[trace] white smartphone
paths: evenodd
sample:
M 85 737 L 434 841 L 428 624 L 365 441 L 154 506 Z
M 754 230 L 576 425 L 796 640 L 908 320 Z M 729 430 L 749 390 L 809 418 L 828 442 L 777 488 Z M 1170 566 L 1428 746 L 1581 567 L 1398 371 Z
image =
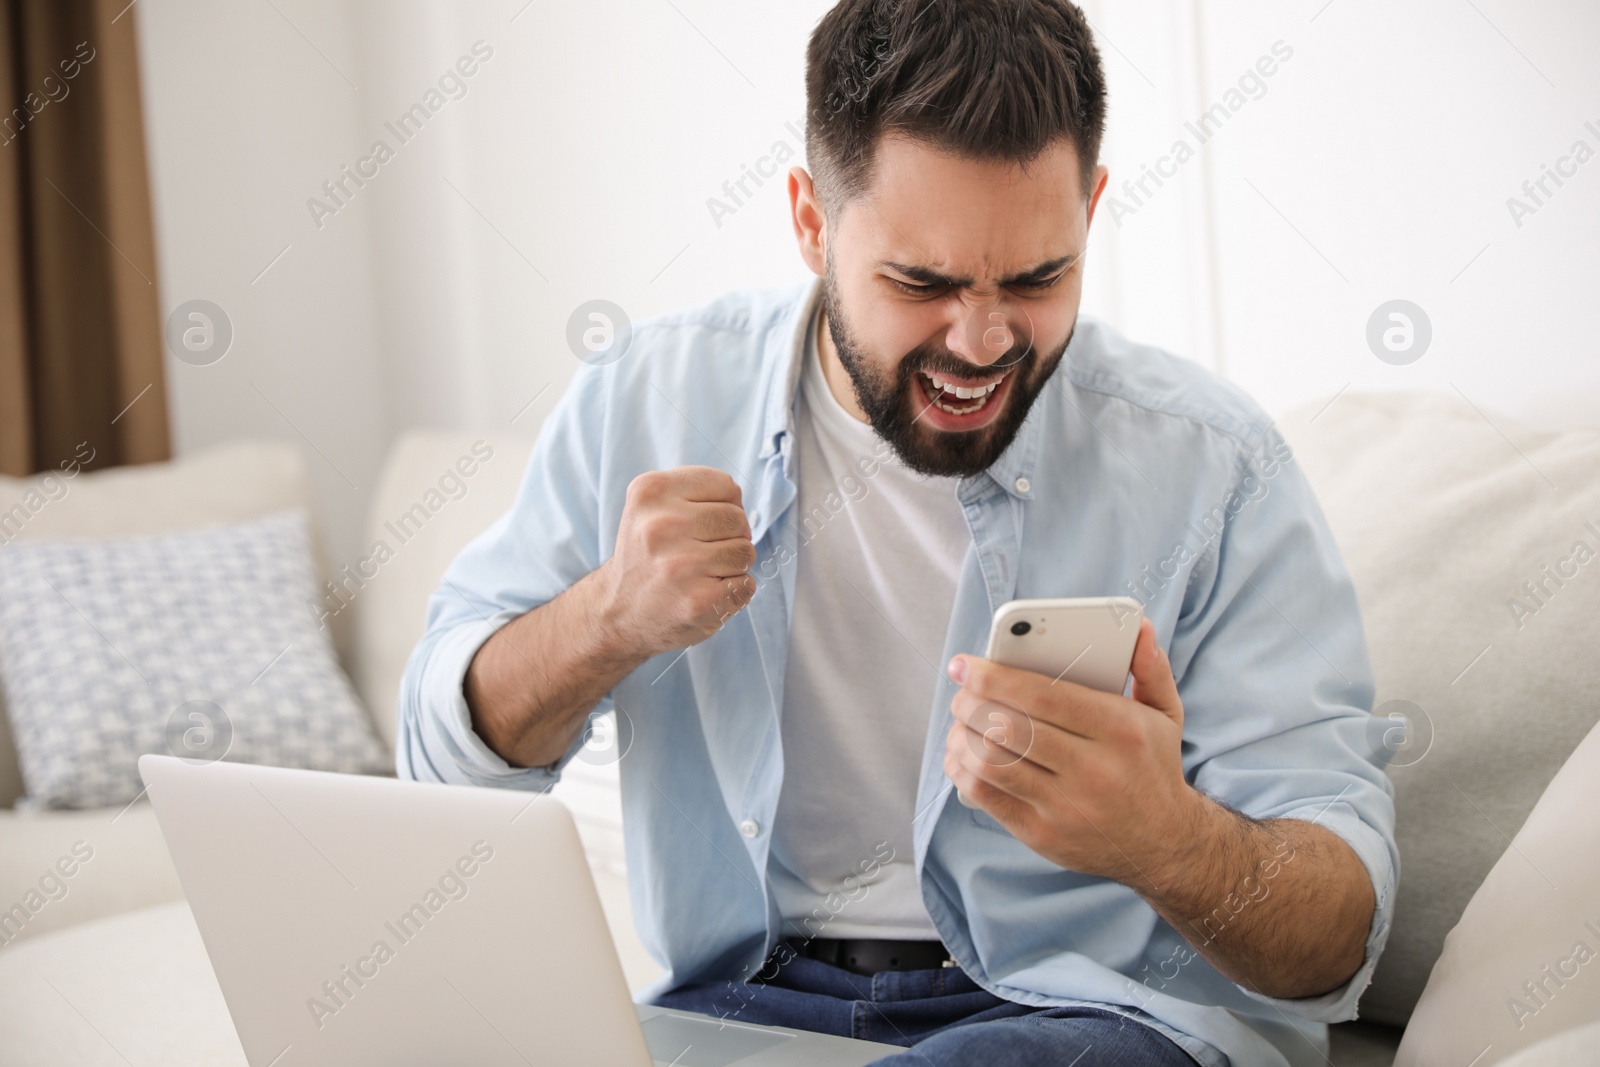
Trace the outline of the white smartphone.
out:
M 1125 690 L 1142 618 L 1142 605 L 1130 596 L 1013 600 L 1003 605 L 994 613 L 985 659 L 1119 695 Z

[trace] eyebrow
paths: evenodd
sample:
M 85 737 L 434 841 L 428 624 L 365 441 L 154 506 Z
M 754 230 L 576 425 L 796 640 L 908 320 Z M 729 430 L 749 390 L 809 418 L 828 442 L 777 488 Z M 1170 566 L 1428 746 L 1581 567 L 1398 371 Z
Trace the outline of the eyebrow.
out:
M 882 261 L 879 265 L 891 269 L 920 284 L 935 286 L 962 288 L 973 285 L 972 277 L 955 277 L 927 267 L 898 263 L 891 261 Z M 1003 286 L 1042 281 L 1079 259 L 1079 253 L 1071 253 L 1037 265 L 1029 269 L 1002 279 L 999 284 Z

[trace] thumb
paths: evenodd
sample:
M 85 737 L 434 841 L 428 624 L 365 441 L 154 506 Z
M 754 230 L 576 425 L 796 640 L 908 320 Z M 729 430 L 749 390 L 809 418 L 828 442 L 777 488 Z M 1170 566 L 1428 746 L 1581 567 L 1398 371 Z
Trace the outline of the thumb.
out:
M 1131 666 L 1134 681 L 1131 698 L 1164 713 L 1177 722 L 1182 723 L 1182 706 L 1168 656 L 1158 645 L 1153 622 L 1147 618 L 1141 620 L 1141 626 Z

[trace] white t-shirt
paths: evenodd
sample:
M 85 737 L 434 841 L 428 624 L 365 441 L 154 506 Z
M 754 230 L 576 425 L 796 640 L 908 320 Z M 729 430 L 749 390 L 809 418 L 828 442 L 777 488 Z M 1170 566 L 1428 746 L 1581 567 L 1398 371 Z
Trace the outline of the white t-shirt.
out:
M 922 898 L 913 866 L 912 824 L 924 750 L 958 573 L 972 540 L 952 477 L 924 477 L 905 467 L 869 425 L 856 419 L 832 395 L 821 367 L 815 317 L 809 331 L 796 411 L 796 574 L 782 717 L 784 777 L 775 819 L 769 878 L 788 936 L 938 939 Z

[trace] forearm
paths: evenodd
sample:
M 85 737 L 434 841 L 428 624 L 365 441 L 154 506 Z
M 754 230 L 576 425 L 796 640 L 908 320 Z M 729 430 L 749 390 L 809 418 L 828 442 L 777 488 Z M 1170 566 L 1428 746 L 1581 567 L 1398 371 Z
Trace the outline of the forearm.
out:
M 1319 995 L 1343 986 L 1360 967 L 1375 905 L 1373 890 L 1364 866 L 1345 842 L 1331 831 L 1301 819 L 1253 821 L 1197 794 L 1196 831 L 1189 846 L 1161 871 L 1154 888 L 1138 887 L 1158 913 L 1224 976 L 1271 998 L 1301 998 Z
M 551 765 L 567 751 L 591 711 L 614 686 L 648 656 L 618 646 L 616 630 L 605 620 L 602 572 L 596 570 L 556 598 L 508 623 L 484 643 L 468 667 L 464 690 L 474 729 L 489 747 L 513 766 L 534 767 Z
M 708 639 L 755 594 L 755 583 L 747 574 L 756 557 L 739 485 L 723 471 L 693 466 L 641 473 L 630 482 L 611 557 L 556 598 L 506 624 L 479 649 L 467 671 L 463 689 L 475 731 L 491 749 L 513 766 L 546 767 L 561 758 L 572 744 L 588 713 L 620 680 L 652 656 Z

